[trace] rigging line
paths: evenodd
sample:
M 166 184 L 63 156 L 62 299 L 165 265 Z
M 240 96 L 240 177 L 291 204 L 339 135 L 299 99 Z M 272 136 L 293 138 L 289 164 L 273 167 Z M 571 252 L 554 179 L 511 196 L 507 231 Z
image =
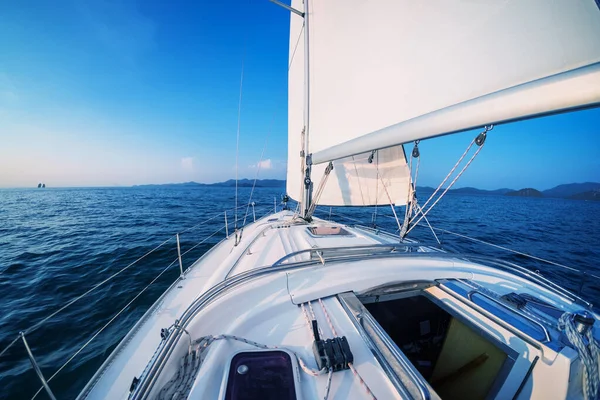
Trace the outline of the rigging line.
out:
M 360 183 L 360 179 L 358 171 L 356 164 L 355 158 L 356 157 L 352 156 L 352 160 L 356 175 L 358 182 L 359 192 L 360 190 L 361 199 L 363 203 L 363 205 L 365 204 L 364 197 L 362 189 L 362 185 Z
M 349 217 L 336 213 L 329 211 L 330 214 L 338 217 L 347 219 L 351 221 L 356 222 L 359 224 L 364 224 L 364 221 Z M 316 208 L 315 211 L 326 213 L 329 212 L 318 208 Z
M 376 186 L 375 207 L 375 211 L 372 220 L 373 227 L 376 227 L 377 216 L 378 206 L 379 190 L 378 192 L 379 176 L 379 153 L 377 150 L 375 155 L 376 157 Z
M 516 254 L 543 262 L 563 268 L 567 269 L 571 271 L 580 273 L 583 271 L 565 265 L 548 260 L 512 249 L 479 239 L 478 239 L 440 228 L 434 228 L 435 230 L 450 234 L 459 237 L 491 246 L 497 248 Z
M 0 352 L 0 357 L 20 339 L 21 337 L 20 335 L 16 335 L 18 336 L 7 346 Z
M 408 230 L 406 233 L 407 234 L 422 220 L 441 199 L 456 182 L 466 170 L 482 149 L 484 148 L 484 143 L 478 147 L 476 151 L 467 163 L 443 192 L 435 201 L 421 216 Z M 441 187 L 439 185 L 438 189 Z M 422 209 L 425 207 L 423 205 Z M 473 143 L 469 147 L 471 147 Z
M 242 226 L 243 228 L 246 224 L 246 220 L 252 200 L 253 195 L 261 167 L 262 162 L 267 145 L 271 134 L 276 113 L 274 111 L 271 121 L 270 127 L 262 149 L 260 159 L 257 165 L 257 169 L 255 177 L 251 191 L 246 209 Z
M 407 202 L 405 210 L 405 217 L 404 222 L 408 221 L 410 212 L 410 208 L 409 206 L 412 199 L 411 198 L 411 189 L 412 169 L 412 164 L 413 158 L 411 154 L 411 156 L 408 164 L 409 172 L 408 188 L 407 197 Z
M 196 228 L 202 225 L 215 219 L 223 216 L 223 213 L 221 212 L 208 219 L 205 220 L 191 227 L 187 228 L 182 231 L 179 232 L 180 235 Z M 234 209 L 230 209 L 228 210 L 224 210 L 227 211 L 231 211 Z M 240 206 L 238 208 L 242 207 L 244 206 Z
M 241 112 L 242 98 L 243 88 L 244 68 L 246 52 L 246 39 L 244 39 L 244 47 L 243 51 L 241 71 L 240 82 L 239 98 L 238 107 L 237 126 L 236 141 L 236 173 L 235 196 L 235 208 L 234 225 L 234 229 L 237 229 L 237 222 L 238 194 L 238 190 L 239 156 L 239 140 L 240 134 Z
M 372 399 L 376 400 L 376 398 L 369 386 L 366 383 L 362 377 L 355 368 L 352 363 L 348 363 L 348 365 L 351 370 L 356 378 L 358 378 L 360 384 Z M 335 327 L 332 322 L 328 312 L 321 298 L 317 299 L 320 303 L 327 321 L 334 336 L 334 337 L 338 337 Z
M 324 171 L 324 175 L 321 180 L 313 198 L 311 205 L 308 210 L 307 217 L 311 217 L 313 214 L 317 206 L 321 196 L 323 192 L 329 176 L 333 168 L 333 164 L 331 161 Z
M 217 234 L 225 229 L 225 227 L 223 226 L 201 241 L 183 253 L 181 255 L 182 258 L 191 251 L 198 247 L 200 245 L 204 243 L 211 238 Z
M 82 298 L 86 296 L 95 290 L 123 272 L 159 248 L 171 240 L 176 236 L 174 235 L 169 238 L 148 252 L 117 272 L 91 288 L 84 293 L 68 302 L 68 303 L 51 314 L 31 327 L 27 329 L 22 333 L 27 334 L 32 332 L 47 321 L 73 304 Z
M 79 349 L 49 378 L 46 380 L 49 382 L 62 370 L 82 351 L 103 331 L 119 316 L 137 299 L 169 269 L 173 265 L 178 262 L 178 258 L 177 258 L 166 267 L 146 286 L 116 314 L 99 330 Z M 34 395 L 32 398 L 34 398 L 43 390 L 43 385 Z
M 435 232 L 432 226 L 426 217 L 424 217 L 424 218 L 432 233 L 435 239 L 440 246 L 441 244 L 441 242 Z M 423 211 L 421 207 L 416 203 L 415 204 L 416 212 L 419 213 L 423 214 Z
M 390 195 L 385 184 L 382 179 L 382 184 L 386 194 L 390 203 L 391 208 L 395 219 L 399 230 L 401 230 L 401 225 L 398 219 L 396 212 L 394 208 L 394 204 L 393 203 Z M 401 238 L 400 238 L 401 240 L 403 239 Z
M 459 159 L 454 166 L 446 176 L 442 182 L 441 182 L 422 207 L 423 210 L 434 197 L 444 184 L 454 172 L 458 166 L 462 161 L 472 147 L 476 140 L 474 138 L 465 151 Z M 481 149 L 481 147 L 478 148 Z
M 304 21 L 300 32 L 297 39 L 290 61 L 288 65 L 288 73 L 290 69 L 292 64 L 295 57 L 296 51 L 303 34 L 305 26 Z

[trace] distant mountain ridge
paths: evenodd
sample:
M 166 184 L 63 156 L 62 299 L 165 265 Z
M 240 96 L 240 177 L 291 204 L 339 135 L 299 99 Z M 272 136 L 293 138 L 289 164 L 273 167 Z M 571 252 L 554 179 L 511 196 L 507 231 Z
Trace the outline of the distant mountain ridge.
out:
M 224 182 L 219 182 L 210 184 L 194 182 L 194 181 L 179 183 L 156 184 L 134 185 L 133 187 L 143 188 L 154 187 L 236 187 L 236 182 L 233 178 Z M 286 184 L 286 180 L 268 179 L 258 179 L 256 183 L 255 187 L 285 188 Z M 238 187 L 252 187 L 254 184 L 254 180 L 246 179 L 238 179 Z
M 600 201 L 600 183 L 594 182 L 563 184 L 547 190 L 541 191 L 531 188 L 516 190 L 505 188 L 490 190 L 480 189 L 472 187 L 467 187 L 451 189 L 447 192 L 451 194 L 474 195 L 486 195 L 526 197 L 561 198 L 580 200 L 589 200 Z M 209 184 L 194 182 L 160 184 L 136 185 L 134 187 L 144 188 L 153 187 L 235 187 L 236 183 L 234 178 L 226 181 Z M 286 185 L 286 180 L 270 179 L 260 179 L 256 181 L 256 187 L 271 188 L 280 188 L 285 189 Z M 238 187 L 252 187 L 255 181 L 251 179 L 240 179 L 238 182 Z M 427 186 L 417 186 L 417 192 L 433 192 L 435 188 Z
M 574 196 L 581 193 L 592 191 L 600 191 L 600 183 L 594 182 L 585 182 L 583 183 L 579 183 L 563 184 L 547 190 L 542 191 L 543 195 L 547 197 L 557 197 L 564 198 Z
M 519 197 L 528 197 L 561 198 L 579 200 L 591 200 L 600 201 L 600 183 L 594 182 L 579 183 L 563 184 L 547 190 L 541 191 L 531 188 L 527 188 L 519 190 L 504 188 L 493 190 L 487 190 L 468 187 L 451 189 L 447 192 L 451 194 L 476 195 L 503 195 Z M 435 188 L 426 186 L 417 186 L 417 192 L 422 191 L 430 192 L 435 190 Z
M 521 197 L 537 197 L 539 198 L 544 197 L 542 193 L 542 192 L 532 188 L 526 188 L 516 191 L 511 191 L 507 193 L 505 193 L 506 196 Z

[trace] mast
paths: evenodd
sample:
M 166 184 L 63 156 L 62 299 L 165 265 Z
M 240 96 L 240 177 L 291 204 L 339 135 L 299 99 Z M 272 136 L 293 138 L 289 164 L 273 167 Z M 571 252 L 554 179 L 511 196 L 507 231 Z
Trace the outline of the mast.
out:
M 309 0 L 302 0 L 303 6 L 303 12 L 278 0 L 268 0 L 271 2 L 303 18 L 303 26 L 302 31 L 304 35 L 304 49 L 303 84 L 304 88 L 303 93 L 303 119 L 302 123 L 300 159 L 301 163 L 300 179 L 303 187 L 298 194 L 300 206 L 300 212 L 303 218 L 307 218 L 309 214 L 308 211 L 312 201 L 312 182 L 311 178 L 312 162 L 309 152 L 310 99 L 310 74 L 309 51 Z M 288 154 L 288 165 L 290 160 L 290 154 Z M 289 173 L 288 175 L 288 185 L 289 183 Z
M 309 51 L 309 0 L 304 0 L 304 11 L 303 15 L 304 21 L 304 136 L 303 148 L 300 156 L 304 158 L 304 189 L 301 201 L 302 216 L 305 218 L 309 216 L 308 211 L 311 205 L 312 197 L 312 185 L 311 175 L 312 163 L 311 156 L 308 152 L 309 148 L 310 106 L 310 74 Z

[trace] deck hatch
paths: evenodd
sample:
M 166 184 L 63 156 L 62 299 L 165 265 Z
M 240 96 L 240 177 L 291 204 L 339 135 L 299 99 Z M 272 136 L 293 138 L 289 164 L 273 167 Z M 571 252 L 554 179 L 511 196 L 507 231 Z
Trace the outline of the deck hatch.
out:
M 255 399 L 272 400 L 297 400 L 296 389 L 291 357 L 286 351 L 260 351 L 240 352 L 232 358 L 229 370 L 225 400 L 251 400 Z
M 311 235 L 320 237 L 337 236 L 352 236 L 354 235 L 344 228 L 340 226 L 312 226 L 307 228 Z

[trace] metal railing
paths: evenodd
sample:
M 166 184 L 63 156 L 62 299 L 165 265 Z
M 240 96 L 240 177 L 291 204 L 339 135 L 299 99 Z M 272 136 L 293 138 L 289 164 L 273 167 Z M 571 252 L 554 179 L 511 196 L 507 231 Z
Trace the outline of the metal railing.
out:
M 221 232 L 225 231 L 225 239 L 229 238 L 228 212 L 235 211 L 235 209 L 228 209 L 179 232 L 169 237 L 161 243 L 108 277 L 90 288 L 82 294 L 75 297 L 53 312 L 38 322 L 24 330 L 20 331 L 16 336 L 0 353 L 0 358 L 20 340 L 23 344 L 32 367 L 42 384 L 32 398 L 36 398 L 43 389 L 51 399 L 56 400 L 55 395 L 48 384 L 91 343 L 104 331 L 130 306 L 165 273 L 175 264 L 179 264 L 179 276 L 176 281 L 185 279 L 185 275 L 195 264 L 196 259 L 184 270 L 183 257 Z M 172 241 L 176 241 L 177 257 L 164 268 L 159 273 L 154 279 L 143 288 L 123 307 L 115 314 L 78 349 L 46 380 L 27 340 L 26 336 L 42 327 L 49 321 L 69 308 L 74 304 L 85 298 L 123 273 Z M 182 253 L 180 237 L 183 233 L 188 233 L 211 222 L 217 221 L 219 218 L 223 218 L 223 225 L 194 245 Z M 261 212 L 267 211 L 263 216 L 270 214 L 272 210 L 271 206 L 260 207 Z M 255 203 L 251 203 L 253 222 L 257 220 L 256 216 Z M 236 208 L 248 207 L 244 205 Z

